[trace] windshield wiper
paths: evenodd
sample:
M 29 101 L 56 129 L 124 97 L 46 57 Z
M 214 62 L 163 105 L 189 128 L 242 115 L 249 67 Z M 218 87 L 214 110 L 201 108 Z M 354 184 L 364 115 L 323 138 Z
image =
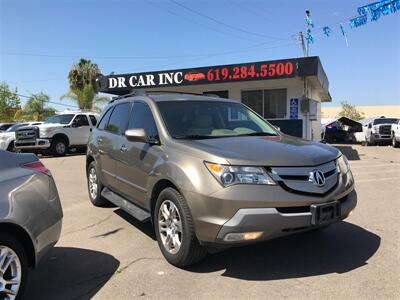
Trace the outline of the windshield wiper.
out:
M 198 135 L 195 134 L 191 135 L 182 135 L 174 136 L 174 138 L 179 139 L 208 139 L 215 138 L 214 136 L 202 135 Z
M 274 133 L 260 132 L 253 132 L 251 133 L 241 134 L 237 136 L 276 136 L 278 135 Z

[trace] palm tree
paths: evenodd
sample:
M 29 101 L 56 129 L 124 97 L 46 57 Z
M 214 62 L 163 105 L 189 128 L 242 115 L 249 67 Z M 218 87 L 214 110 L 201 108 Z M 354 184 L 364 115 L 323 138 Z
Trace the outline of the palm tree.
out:
M 94 87 L 94 83 L 97 76 L 101 75 L 100 69 L 97 64 L 91 62 L 91 60 L 82 59 L 76 64 L 72 65 L 71 69 L 68 75 L 69 86 L 70 88 L 69 92 L 61 96 L 61 100 L 67 98 L 72 100 L 76 102 L 80 109 L 84 109 L 89 110 L 93 109 L 93 104 L 98 103 L 110 101 L 108 97 L 101 97 L 97 96 Z
M 55 114 L 55 109 L 47 106 L 49 102 L 50 98 L 47 94 L 41 92 L 39 93 L 30 95 L 30 96 L 24 106 L 22 113 L 23 118 L 27 120 L 40 121 L 46 119 L 50 116 Z M 21 117 L 21 113 L 16 113 L 16 117 Z
M 70 91 L 60 97 L 60 100 L 68 99 L 72 100 L 77 103 L 80 109 L 87 110 L 96 110 L 101 111 L 101 109 L 97 106 L 94 104 L 99 104 L 104 103 L 110 101 L 109 97 L 95 95 L 96 94 L 92 85 L 88 84 L 84 86 L 82 90 Z

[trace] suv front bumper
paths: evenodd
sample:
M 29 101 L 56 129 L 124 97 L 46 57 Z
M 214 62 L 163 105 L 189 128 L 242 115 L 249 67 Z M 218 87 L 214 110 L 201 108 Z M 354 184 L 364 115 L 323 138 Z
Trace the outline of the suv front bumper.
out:
M 270 239 L 298 232 L 306 231 L 327 225 L 312 225 L 312 212 L 286 213 L 279 212 L 277 208 L 245 208 L 237 211 L 237 213 L 227 222 L 223 225 L 218 233 L 216 243 L 226 243 L 225 238 L 230 234 L 246 232 L 262 232 L 262 234 L 257 240 L 257 241 Z M 339 200 L 341 208 L 341 214 L 339 218 L 332 223 L 345 219 L 355 209 L 357 202 L 357 195 L 354 189 L 350 194 Z M 230 241 L 229 243 L 240 243 L 245 241 L 243 240 L 235 242 Z
M 25 140 L 21 141 L 19 140 L 15 141 L 15 147 L 17 150 L 20 149 L 46 149 L 50 148 L 51 142 L 49 139 L 39 138 L 38 138 L 34 140 Z

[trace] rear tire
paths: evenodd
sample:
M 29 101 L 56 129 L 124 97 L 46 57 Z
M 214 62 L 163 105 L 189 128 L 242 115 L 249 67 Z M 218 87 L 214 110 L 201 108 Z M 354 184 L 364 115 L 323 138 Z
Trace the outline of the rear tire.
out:
M 11 235 L 7 233 L 0 233 L 0 267 L 3 267 L 5 263 L 12 261 L 6 269 L 4 274 L 0 274 L 0 298 L 3 299 L 3 297 L 6 299 L 13 295 L 8 294 L 3 290 L 13 290 L 16 294 L 15 299 L 22 299 L 24 292 L 26 284 L 28 272 L 28 262 L 27 255 L 26 251 L 21 243 L 15 238 Z M 3 285 L 4 281 L 2 280 L 12 280 L 19 281 L 18 287 L 16 283 Z
M 53 140 L 51 144 L 51 152 L 53 156 L 61 157 L 66 155 L 68 151 L 68 145 L 67 141 L 63 138 L 58 137 Z
M 111 206 L 111 204 L 108 200 L 101 196 L 101 192 L 102 192 L 104 186 L 102 184 L 99 178 L 99 175 L 97 166 L 95 161 L 92 161 L 89 165 L 87 171 L 87 179 L 89 198 L 93 205 L 99 207 L 104 207 Z
M 154 218 L 154 223 L 157 240 L 161 251 L 166 260 L 173 265 L 179 267 L 187 266 L 195 263 L 201 260 L 207 253 L 207 249 L 199 244 L 194 229 L 193 220 L 188 205 L 182 195 L 176 190 L 172 188 L 165 188 L 160 194 L 155 205 Z M 161 211 L 161 207 L 169 209 Z M 164 216 L 172 216 L 167 218 Z M 168 233 L 170 234 L 169 240 Z

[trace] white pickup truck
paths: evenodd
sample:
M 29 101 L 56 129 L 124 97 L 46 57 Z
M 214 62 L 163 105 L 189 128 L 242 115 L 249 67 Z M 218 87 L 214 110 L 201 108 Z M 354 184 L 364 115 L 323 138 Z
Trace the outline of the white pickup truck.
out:
M 76 148 L 85 148 L 87 144 L 92 128 L 96 126 L 98 119 L 98 114 L 89 112 L 69 112 L 52 116 L 41 125 L 25 127 L 18 129 L 15 134 L 16 138 L 15 143 L 15 147 L 17 151 L 47 152 L 55 156 L 63 156 L 67 153 L 69 149 Z
M 393 124 L 392 124 L 391 128 L 392 146 L 396 148 L 400 147 L 400 120 L 397 120 L 397 122 Z
M 374 119 L 367 125 L 365 133 L 365 145 L 373 145 L 385 143 L 389 143 L 392 139 L 391 130 L 392 132 L 392 124 L 398 123 L 399 119 L 393 118 L 380 117 Z

